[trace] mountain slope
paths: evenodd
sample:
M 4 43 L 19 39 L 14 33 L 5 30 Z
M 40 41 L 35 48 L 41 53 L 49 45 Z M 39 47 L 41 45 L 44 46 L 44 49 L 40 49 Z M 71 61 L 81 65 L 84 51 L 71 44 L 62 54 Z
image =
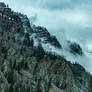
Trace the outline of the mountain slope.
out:
M 50 53 L 45 52 L 44 49 L 43 44 L 50 44 L 46 46 L 50 46 L 55 47 L 62 49 L 62 47 L 55 37 L 51 36 L 48 31 L 44 28 L 39 26 L 38 27 L 34 26 L 31 26 L 27 16 L 19 13 L 14 12 L 3 3 L 0 3 L 0 92 L 87 92 L 87 88 L 88 88 L 91 75 L 85 71 L 85 70 L 81 65 L 77 64 L 72 64 L 68 61 L 62 56 L 54 55 Z M 74 45 L 73 48 L 75 48 L 74 46 L 76 45 Z M 75 49 L 73 50 L 76 51 Z

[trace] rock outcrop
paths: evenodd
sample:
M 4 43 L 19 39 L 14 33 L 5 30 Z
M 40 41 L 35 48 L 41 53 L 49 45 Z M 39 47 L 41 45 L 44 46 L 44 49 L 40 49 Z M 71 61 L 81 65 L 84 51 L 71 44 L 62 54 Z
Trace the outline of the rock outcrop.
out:
M 72 42 L 68 41 L 69 48 L 71 53 L 74 55 L 78 55 L 82 56 L 84 54 L 82 49 L 80 45 L 74 42 Z

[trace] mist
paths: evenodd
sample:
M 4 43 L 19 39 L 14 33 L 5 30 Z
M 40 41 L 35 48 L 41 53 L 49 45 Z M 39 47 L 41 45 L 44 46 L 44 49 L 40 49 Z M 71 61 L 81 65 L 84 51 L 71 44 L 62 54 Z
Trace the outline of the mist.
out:
M 61 54 L 65 55 L 67 59 L 73 62 L 77 62 L 84 66 L 88 72 L 92 73 L 92 54 L 89 52 L 92 52 L 92 11 L 91 13 L 92 7 L 92 0 L 52 0 L 36 0 L 36 2 L 33 0 L 0 0 L 2 1 L 9 5 L 14 11 L 19 12 L 20 12 L 27 15 L 32 23 L 34 23 L 34 24 L 46 27 L 51 34 L 56 36 L 59 41 L 63 46 L 65 50 L 62 53 L 57 51 L 60 55 Z M 81 57 L 76 57 L 72 55 L 65 49 L 67 49 L 67 45 L 66 47 L 65 42 L 66 40 L 70 40 L 71 41 L 76 42 L 81 45 L 85 54 L 85 56 Z

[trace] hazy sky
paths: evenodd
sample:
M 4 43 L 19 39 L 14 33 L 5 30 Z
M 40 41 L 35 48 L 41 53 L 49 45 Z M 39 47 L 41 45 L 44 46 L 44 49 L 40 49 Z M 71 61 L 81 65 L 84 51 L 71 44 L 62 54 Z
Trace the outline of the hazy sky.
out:
M 13 10 L 23 13 L 27 15 L 31 21 L 37 25 L 44 26 L 48 29 L 48 31 L 56 36 L 60 42 L 61 43 L 63 38 L 64 39 L 65 39 L 77 41 L 79 43 L 86 49 L 92 50 L 92 0 L 0 0 L 1 1 L 3 1 L 10 6 Z M 90 72 L 92 69 L 92 63 L 89 64 L 90 68 Z

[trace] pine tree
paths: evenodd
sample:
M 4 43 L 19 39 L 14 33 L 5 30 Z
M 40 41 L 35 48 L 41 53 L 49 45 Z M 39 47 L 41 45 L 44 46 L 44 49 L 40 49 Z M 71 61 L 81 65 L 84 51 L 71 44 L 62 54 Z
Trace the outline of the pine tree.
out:
M 41 85 L 41 79 L 38 79 L 36 88 L 35 92 L 42 92 Z
M 92 92 L 92 78 L 91 78 L 89 83 L 88 92 Z

